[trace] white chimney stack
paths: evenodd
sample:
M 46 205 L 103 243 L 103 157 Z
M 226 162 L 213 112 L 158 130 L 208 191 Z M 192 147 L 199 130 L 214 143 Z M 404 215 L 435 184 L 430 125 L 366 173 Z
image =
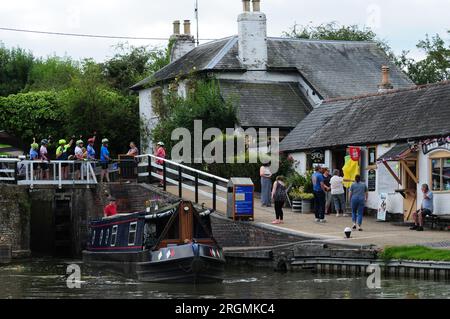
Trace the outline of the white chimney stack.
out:
M 171 41 L 174 41 L 173 46 L 171 50 L 171 57 L 170 62 L 174 62 L 191 51 L 195 48 L 195 40 L 191 33 L 191 24 L 190 20 L 184 20 L 184 34 L 180 34 L 181 21 L 177 20 L 173 24 L 174 28 L 174 32 L 171 37 Z
M 267 42 L 267 22 L 266 15 L 260 11 L 260 0 L 252 0 L 253 7 L 253 11 L 250 11 L 250 0 L 242 0 L 244 12 L 239 15 L 238 20 L 239 52 L 239 58 L 244 67 L 248 70 L 266 70 L 267 68 L 268 55 Z

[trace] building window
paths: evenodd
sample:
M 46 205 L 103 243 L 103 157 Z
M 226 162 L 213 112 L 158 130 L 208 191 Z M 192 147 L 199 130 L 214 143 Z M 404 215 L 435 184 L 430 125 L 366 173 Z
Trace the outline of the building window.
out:
M 134 246 L 136 241 L 137 223 L 138 222 L 133 222 L 135 223 L 131 223 L 129 227 L 129 232 L 128 245 L 130 246 Z
M 114 226 L 113 227 L 111 237 L 111 247 L 115 247 L 116 245 L 117 238 L 118 226 L 116 225 Z
M 368 167 L 371 167 L 376 166 L 377 160 L 377 151 L 376 146 L 372 146 L 374 147 L 368 147 Z
M 431 165 L 431 189 L 434 191 L 450 191 L 450 152 L 440 152 L 430 157 Z

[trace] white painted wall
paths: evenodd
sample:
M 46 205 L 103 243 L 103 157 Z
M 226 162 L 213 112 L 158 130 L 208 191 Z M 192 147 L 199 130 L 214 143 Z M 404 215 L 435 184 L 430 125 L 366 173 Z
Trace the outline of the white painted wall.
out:
M 419 208 L 421 205 L 423 200 L 423 196 L 421 190 L 421 185 L 426 184 L 430 185 L 430 166 L 431 164 L 429 158 L 434 152 L 424 155 L 423 152 L 419 151 L 419 183 L 417 191 L 418 196 L 417 201 Z M 434 213 L 438 215 L 450 214 L 450 192 L 433 192 L 434 196 Z
M 290 154 L 293 158 L 294 160 L 294 165 L 296 172 L 297 172 L 302 175 L 306 174 L 306 162 L 307 160 L 306 153 L 302 152 L 299 152 Z
M 150 88 L 139 91 L 139 106 L 140 118 L 145 124 L 147 128 L 147 131 L 151 131 L 155 127 L 158 122 L 158 118 L 155 115 L 152 108 L 152 101 L 151 97 L 152 95 L 152 91 L 156 88 Z M 149 143 L 145 143 L 145 138 L 141 135 L 141 154 L 153 153 L 153 142 L 150 137 L 147 137 Z

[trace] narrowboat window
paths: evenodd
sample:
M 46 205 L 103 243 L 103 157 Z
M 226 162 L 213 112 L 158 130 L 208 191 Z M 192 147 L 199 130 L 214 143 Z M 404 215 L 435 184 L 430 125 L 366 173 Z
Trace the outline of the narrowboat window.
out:
M 111 240 L 111 245 L 112 247 L 116 246 L 117 235 L 118 227 L 116 224 L 115 227 L 114 225 L 112 229 Z
M 93 247 L 95 243 L 95 239 L 96 231 L 94 230 L 92 230 L 92 237 L 91 244 Z
M 129 227 L 129 232 L 128 245 L 130 246 L 134 246 L 136 241 L 137 223 L 138 222 L 133 222 L 135 223 L 131 223 Z
M 107 229 L 106 234 L 105 245 L 108 245 L 108 242 L 110 233 L 110 229 Z
M 103 244 L 103 234 L 104 236 L 103 228 L 100 233 L 99 246 L 102 246 Z

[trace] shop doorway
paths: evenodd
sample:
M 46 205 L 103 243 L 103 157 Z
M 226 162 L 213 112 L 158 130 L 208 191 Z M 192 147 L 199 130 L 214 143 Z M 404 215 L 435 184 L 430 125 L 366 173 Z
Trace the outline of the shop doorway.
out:
M 401 171 L 402 177 L 402 184 L 404 191 L 405 196 L 403 201 L 404 213 L 404 221 L 411 221 L 413 217 L 413 213 L 417 210 L 417 186 L 419 182 L 418 180 L 417 159 L 417 153 L 411 153 L 407 158 L 400 160 Z
M 335 150 L 332 151 L 332 169 L 338 169 L 340 172 L 341 176 L 343 176 L 343 168 L 345 164 L 345 158 L 347 154 L 347 151 L 344 147 L 343 149 L 339 149 Z

